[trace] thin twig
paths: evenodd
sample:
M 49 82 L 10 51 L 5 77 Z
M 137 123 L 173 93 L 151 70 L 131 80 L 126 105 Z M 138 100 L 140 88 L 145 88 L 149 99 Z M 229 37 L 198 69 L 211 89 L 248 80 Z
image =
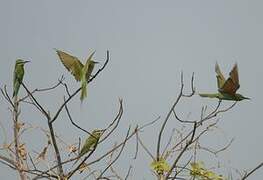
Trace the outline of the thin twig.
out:
M 192 73 L 191 82 L 191 92 L 188 94 L 182 94 L 183 97 L 192 97 L 195 93 L 194 80 L 194 72 Z M 182 82 L 182 81 L 181 80 L 181 82 Z
M 48 120 L 50 119 L 50 117 L 46 110 L 44 109 L 42 105 L 40 105 L 40 104 L 29 90 L 25 85 L 23 82 L 21 84 L 23 87 L 27 92 L 33 100 L 34 102 L 44 115 L 45 115 Z
M 129 135 L 130 130 L 130 126 L 128 130 L 122 146 L 118 154 L 115 158 L 102 172 L 99 176 L 98 179 L 100 179 L 105 172 L 115 163 L 122 153 L 126 144 L 126 143 L 128 139 L 127 139 Z
M 91 133 L 86 130 L 82 128 L 74 122 L 72 118 L 68 108 L 66 103 L 65 105 L 65 109 L 68 116 L 72 124 L 79 129 L 83 131 L 91 136 L 93 136 Z M 64 96 L 64 100 L 65 102 L 65 98 Z
M 161 129 L 159 133 L 157 144 L 157 154 L 156 156 L 158 162 L 160 158 L 160 152 L 161 140 L 164 129 L 167 123 L 169 118 L 175 107 L 178 103 L 180 99 L 182 96 L 184 86 L 183 81 L 183 75 L 181 72 L 181 85 L 180 92 L 177 98 L 172 106 L 165 119 L 161 127 Z
M 46 88 L 41 88 L 39 89 L 37 88 L 32 91 L 31 90 L 31 94 L 34 94 L 36 92 L 42 92 L 52 90 L 56 88 L 60 85 L 61 85 L 64 79 L 65 79 L 63 75 L 58 81 L 58 83 L 50 87 Z M 19 102 L 23 101 L 27 98 L 31 96 L 30 95 L 29 92 L 27 95 L 23 97 L 18 100 Z
M 257 170 L 262 167 L 263 167 L 263 162 L 260 163 L 260 164 L 250 171 L 244 175 L 241 179 L 241 180 L 245 180 L 246 179 L 251 175 Z
M 4 87 L 4 91 L 1 87 L 1 92 L 3 96 L 12 107 L 14 108 L 14 105 L 7 91 L 7 88 L 5 84 Z
M 161 129 L 158 136 L 157 147 L 157 153 L 156 158 L 157 156 L 157 161 L 159 161 L 160 157 L 160 152 L 161 140 L 164 129 L 167 123 L 169 118 L 170 118 L 172 112 L 176 113 L 175 112 L 175 110 L 174 110 L 176 106 L 179 102 L 182 97 L 191 97 L 193 96 L 195 92 L 194 83 L 194 72 L 192 75 L 191 84 L 191 88 L 192 92 L 188 95 L 184 95 L 183 91 L 184 89 L 184 83 L 183 76 L 183 72 L 181 72 L 181 86 L 179 94 L 176 99 L 174 103 L 168 113 L 161 127 Z
M 111 128 L 112 127 L 111 131 L 110 129 L 110 132 L 107 133 L 99 142 L 100 143 L 107 139 L 114 131 L 118 126 L 123 114 L 123 100 L 121 99 L 119 99 L 119 108 L 118 112 L 116 116 L 112 122 L 112 123 L 109 124 L 105 130 L 105 131 Z
M 139 136 L 139 134 L 137 138 L 138 138 L 138 141 L 143 148 L 146 152 L 152 159 L 153 160 L 155 160 L 155 158 L 148 149 L 143 143 Z M 135 133 L 138 134 L 138 133 L 139 132 Z
M 181 157 L 187 149 L 189 145 L 190 145 L 194 142 L 193 141 L 197 127 L 197 123 L 195 123 L 193 129 L 192 134 L 190 139 L 186 144 L 183 149 L 179 154 L 173 163 L 173 164 L 170 169 L 167 173 L 165 179 L 168 179 L 171 174 L 173 170 L 173 168 L 174 170 L 176 166 L 178 161 L 179 161 Z
M 105 153 L 98 158 L 91 162 L 86 165 L 89 166 L 93 164 L 98 162 L 106 157 L 114 151 L 123 145 L 124 142 L 119 143 L 115 148 L 114 148 Z M 151 122 L 147 123 L 136 129 L 128 136 L 127 140 L 128 140 L 133 137 L 136 133 L 136 132 L 146 128 L 155 123 L 160 118 L 158 118 L 156 119 Z M 66 164 L 73 161 L 77 159 L 78 157 L 74 158 L 72 158 L 61 163 L 62 164 Z M 42 173 L 46 173 L 53 170 L 53 169 L 57 168 L 58 165 L 56 165 L 47 170 Z M 73 175 L 71 170 L 71 172 L 69 172 L 67 178 L 71 173 L 71 177 Z M 76 170 L 77 172 L 77 169 Z

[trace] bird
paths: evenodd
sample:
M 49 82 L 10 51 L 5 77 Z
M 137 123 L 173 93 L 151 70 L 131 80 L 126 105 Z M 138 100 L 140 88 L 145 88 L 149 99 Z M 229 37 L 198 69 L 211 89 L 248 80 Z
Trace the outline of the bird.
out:
M 94 150 L 97 146 L 97 144 L 100 138 L 101 137 L 105 130 L 98 129 L 94 129 L 91 133 L 86 139 L 85 142 L 82 147 L 77 157 L 75 162 L 74 162 L 72 166 L 74 166 L 78 161 L 81 157 L 89 152 Z
M 225 78 L 221 71 L 219 66 L 217 62 L 215 66 L 216 77 L 217 79 L 218 93 L 213 93 L 209 94 L 203 93 L 198 94 L 202 97 L 217 98 L 220 100 L 239 101 L 240 101 L 247 99 L 251 99 L 240 94 L 236 93 L 240 86 L 239 82 L 238 69 L 237 63 L 235 63 L 232 69 L 229 74 L 229 76 L 226 80 Z
M 95 51 L 93 51 L 89 57 L 87 59 L 85 65 L 83 64 L 82 63 L 78 58 L 67 53 L 57 49 L 55 49 L 58 56 L 62 63 L 68 71 L 70 71 L 73 76 L 75 77 L 76 81 L 81 81 L 81 94 L 80 99 L 82 102 L 84 98 L 87 97 L 87 84 L 92 75 L 91 75 L 94 68 L 95 64 L 99 63 L 97 62 L 92 60 L 92 58 L 95 53 Z
M 21 60 L 23 59 L 17 59 L 15 65 L 15 67 L 13 75 L 13 97 L 17 97 L 21 83 L 22 83 L 24 75 L 24 65 L 29 62 L 31 61 Z
M 98 142 L 104 131 L 105 130 L 98 129 L 96 129 L 92 131 L 91 135 L 87 136 L 89 137 L 85 140 L 85 142 L 80 151 L 79 156 L 80 157 L 84 155 L 90 151 L 94 150 L 94 148 L 96 148 Z

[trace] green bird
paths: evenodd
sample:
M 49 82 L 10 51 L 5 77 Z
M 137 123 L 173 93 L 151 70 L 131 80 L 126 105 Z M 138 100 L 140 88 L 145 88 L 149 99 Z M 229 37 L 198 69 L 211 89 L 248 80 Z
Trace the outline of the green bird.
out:
M 78 162 L 81 157 L 90 151 L 94 150 L 94 147 L 95 149 L 100 138 L 104 132 L 105 130 L 96 129 L 94 130 L 93 130 L 90 136 L 89 135 L 87 139 L 86 139 L 84 144 L 81 149 L 78 156 L 72 166 L 73 166 Z
M 23 80 L 24 72 L 24 64 L 28 63 L 29 62 L 31 61 L 26 61 L 21 59 L 17 59 L 15 65 L 15 67 L 13 77 L 13 97 L 17 96 L 19 91 L 20 86 Z
M 95 51 L 91 53 L 86 62 L 84 66 L 78 58 L 67 53 L 56 49 L 56 51 L 62 63 L 68 71 L 70 71 L 77 81 L 81 81 L 81 94 L 80 98 L 82 102 L 84 98 L 87 97 L 87 83 L 88 81 L 91 77 L 92 72 L 96 63 L 99 63 L 97 62 L 92 60 L 92 58 L 95 53 Z
M 80 151 L 79 156 L 80 157 L 84 155 L 90 151 L 92 151 L 95 147 L 96 149 L 96 146 L 100 138 L 105 130 L 104 130 L 97 129 L 93 130 L 91 134 L 85 141 L 85 142 Z
M 238 69 L 237 62 L 234 66 L 229 74 L 229 76 L 227 80 L 226 80 L 221 71 L 218 64 L 216 62 L 215 69 L 217 79 L 218 93 L 208 94 L 202 94 L 204 93 L 198 94 L 202 97 L 217 98 L 221 100 L 240 101 L 246 99 L 251 99 L 247 97 L 245 97 L 243 95 L 236 93 L 240 86 L 239 82 Z

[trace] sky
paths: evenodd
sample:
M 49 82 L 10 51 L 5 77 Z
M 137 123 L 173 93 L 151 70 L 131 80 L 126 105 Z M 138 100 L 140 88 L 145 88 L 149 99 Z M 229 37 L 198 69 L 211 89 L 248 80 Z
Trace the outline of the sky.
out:
M 106 57 L 106 51 L 110 50 L 110 61 L 106 68 L 89 87 L 88 99 L 81 105 L 77 96 L 69 105 L 70 110 L 75 121 L 90 130 L 97 128 L 102 128 L 113 119 L 118 109 L 118 99 L 122 98 L 124 102 L 124 114 L 117 132 L 111 141 L 120 140 L 124 137 L 129 125 L 133 127 L 147 123 L 160 116 L 162 121 L 180 91 L 180 72 L 184 73 L 186 87 L 189 91 L 189 84 L 192 72 L 195 72 L 195 86 L 197 92 L 212 92 L 217 90 L 214 68 L 215 62 L 219 63 L 222 71 L 226 74 L 230 71 L 234 63 L 238 63 L 241 87 L 238 91 L 252 100 L 239 102 L 233 109 L 219 117 L 218 130 L 205 137 L 204 142 L 211 147 L 225 144 L 234 138 L 232 145 L 217 158 L 227 167 L 235 168 L 241 171 L 254 167 L 262 161 L 263 144 L 260 142 L 263 137 L 262 128 L 261 112 L 263 104 L 263 86 L 260 82 L 262 73 L 263 44 L 262 1 L 228 0 L 214 1 L 185 1 L 169 0 L 165 1 L 145 0 L 138 0 L 128 1 L 122 0 L 102 1 L 80 0 L 75 1 L 49 0 L 42 1 L 30 0 L 11 0 L 7 1 L 1 0 L 0 5 L 0 47 L 1 51 L 0 82 L 1 89 L 5 84 L 11 94 L 12 90 L 12 78 L 15 59 L 20 58 L 32 61 L 25 66 L 26 71 L 24 81 L 30 89 L 49 87 L 54 84 L 63 74 L 72 92 L 79 86 L 59 61 L 54 48 L 60 49 L 78 57 L 83 61 L 92 51 L 96 50 L 95 59 L 100 62 L 95 70 L 101 67 Z M 135 167 L 131 179 L 149 179 L 153 177 L 149 167 L 151 160 L 143 150 L 140 151 L 140 159 L 132 160 L 134 150 L 134 140 L 126 148 L 126 154 L 116 163 L 116 167 L 124 177 L 130 163 Z M 199 117 L 201 107 L 205 105 L 213 107 L 217 104 L 217 100 L 201 99 L 196 94 L 193 98 L 185 100 L 178 108 L 182 116 Z M 83 138 L 85 134 L 76 130 L 70 124 L 64 111 L 61 116 L 55 124 L 56 131 L 68 142 L 76 142 L 79 137 Z M 36 96 L 52 114 L 63 101 L 64 90 L 62 87 L 52 92 L 40 93 Z M 29 123 L 47 128 L 45 120 L 31 105 L 23 104 L 22 108 L 21 120 Z M 149 128 L 142 132 L 142 137 L 149 148 L 155 153 L 157 135 L 161 122 Z M 8 128 L 11 116 L 6 102 L 1 96 L 0 117 L 0 122 L 7 126 L 6 130 L 8 137 L 12 135 Z M 34 143 L 31 150 L 38 151 L 43 147 L 43 142 L 39 143 L 43 135 L 31 136 L 36 133 L 33 129 L 25 135 L 25 139 L 30 138 Z M 6 179 L 15 179 L 18 174 L 1 164 L 0 168 L 1 176 Z M 263 170 L 259 169 L 250 179 L 260 179 L 263 175 Z M 203 156 L 207 163 L 216 164 L 209 157 Z M 21 89 L 20 94 L 25 96 L 25 91 Z M 224 103 L 225 108 L 230 103 Z M 170 127 L 176 128 L 170 122 Z

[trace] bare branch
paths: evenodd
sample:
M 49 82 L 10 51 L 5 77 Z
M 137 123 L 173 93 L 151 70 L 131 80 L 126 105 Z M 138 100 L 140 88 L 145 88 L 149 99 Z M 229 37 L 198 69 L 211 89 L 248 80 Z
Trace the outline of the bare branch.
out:
M 192 97 L 195 93 L 194 80 L 194 72 L 192 73 L 191 82 L 191 92 L 190 93 L 186 95 L 187 94 L 182 94 L 183 97 Z M 183 83 L 183 78 L 181 75 L 181 83 Z
M 157 156 L 157 161 L 159 161 L 160 157 L 160 152 L 161 140 L 164 129 L 167 123 L 169 118 L 170 118 L 172 111 L 173 113 L 176 106 L 179 102 L 182 97 L 189 97 L 193 96 L 195 92 L 194 83 L 194 72 L 192 75 L 191 85 L 192 91 L 189 95 L 184 95 L 183 93 L 184 87 L 183 74 L 181 71 L 181 86 L 179 94 L 177 97 L 177 98 L 169 111 L 161 127 L 161 129 L 159 133 L 157 144 L 157 153 L 156 158 Z
M 130 166 L 127 173 L 125 177 L 125 180 L 127 180 L 129 176 L 132 169 L 132 166 Z
M 92 136 L 93 136 L 91 133 L 86 130 L 82 128 L 74 122 L 68 109 L 67 104 L 65 104 L 65 106 L 66 112 L 72 124 L 79 129 Z M 64 100 L 65 102 L 65 98 L 64 96 Z
M 166 175 L 165 179 L 168 179 L 171 174 L 174 168 L 175 170 L 177 163 L 180 159 L 181 157 L 187 149 L 189 145 L 190 145 L 194 142 L 193 141 L 197 127 L 197 123 L 195 123 L 193 129 L 192 134 L 190 139 L 186 144 L 183 149 L 179 154 L 173 163 L 173 164 L 170 169 L 168 173 Z M 174 178 L 175 180 L 175 177 Z
M 33 95 L 28 89 L 22 81 L 21 84 L 23 87 L 27 92 L 33 100 L 34 102 L 41 111 L 46 117 L 49 121 L 50 119 L 50 117 L 46 110 L 44 109 L 42 105 L 40 105 L 40 104 Z
M 163 132 L 169 118 L 175 107 L 178 103 L 181 97 L 182 97 L 184 85 L 183 82 L 183 80 L 181 82 L 181 87 L 180 92 L 177 98 L 172 106 L 165 119 L 161 127 L 161 129 L 159 133 L 157 144 L 157 153 L 156 158 L 157 156 L 157 161 L 159 161 L 160 157 L 160 152 L 161 140 Z M 181 72 L 181 79 L 183 79 L 183 74 Z
M 6 85 L 4 85 L 4 89 L 1 88 L 1 92 L 3 96 L 12 107 L 14 108 L 14 105 L 7 91 Z
M 127 132 L 126 136 L 124 140 L 121 148 L 118 154 L 115 158 L 102 172 L 99 176 L 98 179 L 100 179 L 105 172 L 115 163 L 122 153 L 126 144 L 126 142 L 127 142 L 130 130 L 130 126 Z
M 139 134 L 137 138 L 138 138 L 138 141 L 143 148 L 146 152 L 152 159 L 153 160 L 155 160 L 155 158 L 148 149 L 143 143 L 139 136 Z M 138 134 L 138 133 L 139 132 L 135 133 Z
M 263 167 L 263 162 L 262 162 L 253 169 L 244 175 L 241 179 L 241 180 L 245 180 L 246 179 L 256 171 L 262 167 Z
M 64 176 L 64 174 L 62 164 L 60 153 L 58 148 L 56 140 L 54 131 L 53 126 L 54 125 L 50 122 L 48 122 L 48 125 L 50 132 L 52 143 L 54 148 L 57 161 L 58 167 L 58 172 L 60 176 Z
M 105 132 L 108 128 L 109 130 L 113 125 L 113 128 L 103 137 L 105 138 L 103 138 L 98 142 L 100 143 L 107 139 L 114 131 L 117 128 L 123 114 L 123 100 L 121 99 L 119 99 L 119 108 L 118 112 L 116 116 L 112 122 L 112 123 L 109 124 L 105 130 Z
M 37 89 L 37 88 L 32 91 L 25 96 L 19 99 L 18 102 L 24 101 L 26 98 L 30 97 L 30 95 L 31 94 L 33 94 L 37 92 L 43 92 L 52 90 L 56 89 L 59 85 L 63 84 L 64 79 L 65 79 L 63 75 L 59 80 L 58 78 L 58 83 L 50 87 L 39 89 Z
M 1 158 L 0 162 L 8 166 L 13 169 L 14 169 L 18 168 L 16 167 L 16 163 L 12 160 L 4 156 L 0 155 L 0 160 Z

